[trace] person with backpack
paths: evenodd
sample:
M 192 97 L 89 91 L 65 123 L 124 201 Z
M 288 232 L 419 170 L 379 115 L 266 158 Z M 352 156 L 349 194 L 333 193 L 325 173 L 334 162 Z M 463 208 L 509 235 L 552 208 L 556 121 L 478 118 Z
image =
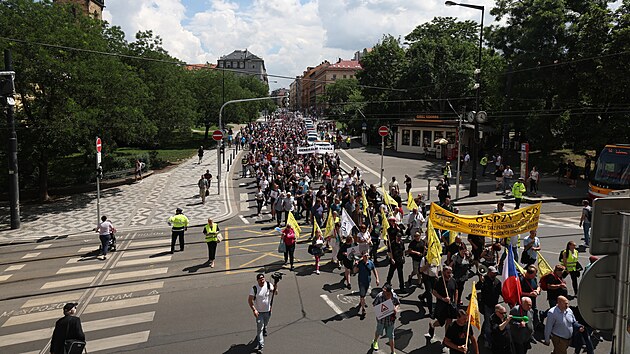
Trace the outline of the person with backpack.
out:
M 589 248 L 590 244 L 590 233 L 592 213 L 592 208 L 590 205 L 589 201 L 585 199 L 582 202 L 582 207 L 583 205 L 579 226 L 583 228 L 584 236 L 584 246 Z
M 578 256 L 579 254 L 574 241 L 569 241 L 567 244 L 566 249 L 561 252 L 559 261 L 560 260 L 565 267 L 571 278 L 572 282 L 572 286 L 574 291 L 574 295 L 577 296 L 578 288 L 578 279 L 580 275 L 582 268 L 578 261 Z
M 257 283 L 251 289 L 248 299 L 249 306 L 256 320 L 257 330 L 257 334 L 256 338 L 257 342 L 257 353 L 261 354 L 263 352 L 264 344 L 264 337 L 267 336 L 267 329 L 271 313 L 272 305 L 274 296 L 278 294 L 277 281 L 273 284 L 265 280 L 265 277 L 263 273 L 259 273 L 256 277 Z
M 63 317 L 56 321 L 54 330 L 52 335 L 50 353 L 53 354 L 60 354 L 69 353 L 73 354 L 82 353 L 85 346 L 85 335 L 82 328 L 80 318 L 75 316 L 77 311 L 76 307 L 79 303 L 68 303 L 64 305 L 63 310 L 64 317 Z

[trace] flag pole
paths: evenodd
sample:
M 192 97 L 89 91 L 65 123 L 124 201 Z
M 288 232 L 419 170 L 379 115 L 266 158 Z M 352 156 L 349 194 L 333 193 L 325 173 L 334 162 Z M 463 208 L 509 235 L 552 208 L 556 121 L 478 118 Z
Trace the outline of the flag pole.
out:
M 468 348 L 468 343 L 471 325 L 471 321 L 472 315 L 470 312 L 467 316 L 468 316 L 468 322 L 466 336 L 465 344 L 464 345 L 465 351 L 467 354 Z M 475 288 L 475 281 L 473 281 L 473 288 Z

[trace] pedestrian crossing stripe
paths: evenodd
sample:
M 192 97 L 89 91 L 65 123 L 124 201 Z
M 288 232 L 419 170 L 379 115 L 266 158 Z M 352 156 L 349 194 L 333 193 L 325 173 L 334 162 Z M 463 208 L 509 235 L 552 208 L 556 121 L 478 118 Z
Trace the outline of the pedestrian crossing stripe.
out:
M 0 275 L 0 282 L 8 280 L 13 274 L 8 274 L 6 275 Z
M 90 276 L 92 277 L 71 278 L 71 279 L 55 281 L 48 282 L 43 285 L 40 289 L 49 289 L 63 287 L 86 284 L 91 282 L 94 280 L 95 276 Z
M 137 247 L 142 247 L 166 244 L 170 245 L 171 240 L 170 237 L 168 238 L 145 241 L 132 241 L 130 245 L 130 246 Z
M 157 249 L 151 249 L 135 251 L 122 251 L 123 253 L 122 257 L 124 258 L 131 257 L 142 256 L 159 254 L 161 253 L 170 251 L 170 248 L 159 248 Z
M 25 266 L 25 264 L 21 264 L 19 265 L 15 265 L 9 266 L 6 270 L 5 268 L 5 272 L 11 271 L 20 270 Z
M 99 264 L 94 264 L 79 266 L 62 268 L 57 271 L 56 274 L 65 274 L 79 272 L 98 270 L 103 269 L 105 265 L 106 264 L 103 263 Z
M 83 314 L 87 314 L 108 311 L 112 309 L 120 309 L 133 307 L 154 304 L 158 303 L 160 296 L 158 295 L 152 295 L 150 296 L 144 296 L 140 297 L 123 299 L 121 300 L 107 301 L 99 303 L 89 304 L 83 312 Z
M 58 303 L 62 303 L 75 302 L 81 297 L 83 293 L 79 292 L 68 294 L 49 296 L 41 298 L 33 299 L 26 301 L 24 305 L 20 306 L 23 308 L 27 308 L 45 305 Z
M 168 269 L 167 267 L 163 268 L 159 268 L 137 271 L 126 272 L 118 273 L 114 273 L 107 276 L 106 280 L 110 281 L 114 280 L 118 280 L 132 278 L 140 278 L 152 275 L 158 275 L 167 273 Z
M 165 285 L 163 281 L 158 281 L 160 282 L 155 282 L 139 284 L 135 285 L 128 285 L 109 288 L 101 288 L 95 293 L 95 297 L 106 296 L 123 293 L 144 291 L 157 288 L 161 288 Z M 148 295 L 154 295 L 153 292 Z M 157 292 L 154 293 L 157 294 Z
M 83 322 L 82 325 L 84 332 L 91 332 L 118 327 L 138 324 L 148 322 L 153 322 L 155 311 L 136 314 L 127 315 L 104 319 Z M 5 335 L 0 336 L 0 347 L 2 347 L 49 339 L 52 334 L 53 328 L 40 329 Z M 126 335 L 126 340 L 117 341 L 112 337 L 108 337 L 102 340 L 112 341 L 113 346 L 107 348 L 97 340 L 90 340 L 87 346 L 91 352 L 144 342 L 148 340 L 149 331 L 143 331 L 142 333 L 147 335 L 140 336 L 145 340 L 137 340 L 133 342 L 130 341 L 131 338 L 139 339 L 133 334 Z M 55 317 L 61 317 L 58 313 Z
M 126 260 L 117 262 L 116 265 L 118 267 L 122 267 L 135 265 L 139 265 L 156 263 L 170 261 L 172 257 L 172 256 L 168 255 L 170 256 L 165 256 L 153 258 L 149 258 L 147 259 L 143 258 L 130 260 Z

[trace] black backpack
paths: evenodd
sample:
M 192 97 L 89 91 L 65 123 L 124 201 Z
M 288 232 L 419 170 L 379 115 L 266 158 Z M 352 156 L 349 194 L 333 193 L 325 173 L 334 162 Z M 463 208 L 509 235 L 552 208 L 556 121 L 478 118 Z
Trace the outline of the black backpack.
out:
M 255 300 L 258 292 L 256 286 L 256 285 L 253 286 L 254 298 L 254 302 Z M 270 284 L 267 280 L 266 282 L 267 290 L 270 291 Z

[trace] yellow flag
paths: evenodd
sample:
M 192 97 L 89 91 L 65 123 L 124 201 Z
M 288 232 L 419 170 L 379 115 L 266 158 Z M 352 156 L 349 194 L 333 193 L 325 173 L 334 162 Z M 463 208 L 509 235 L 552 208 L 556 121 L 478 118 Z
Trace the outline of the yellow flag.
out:
M 287 220 L 287 225 L 290 225 L 293 229 L 297 238 L 299 238 L 299 235 L 301 231 L 301 228 L 294 217 L 292 213 L 293 212 L 289 212 Z
M 456 235 L 457 237 L 457 232 L 453 231 L 448 231 L 449 233 L 449 245 L 453 244 L 455 241 Z
M 537 263 L 539 271 L 539 277 L 541 278 L 553 272 L 552 268 L 549 264 L 544 258 L 541 253 L 537 251 Z
M 388 235 L 387 230 L 390 226 L 385 213 L 382 209 L 381 211 L 382 223 L 382 228 L 381 232 L 383 240 L 387 241 L 388 239 Z
M 414 210 L 414 209 L 418 209 L 418 207 L 414 200 L 411 192 L 408 193 L 407 208 L 410 212 Z
M 383 199 L 383 201 L 388 205 L 388 209 L 391 205 L 398 207 L 398 205 L 397 201 L 394 200 L 385 189 L 384 184 L 382 187 Z
M 326 237 L 331 236 L 334 230 L 335 221 L 333 217 L 332 212 L 330 209 L 329 211 L 323 237 Z
M 440 264 L 442 256 L 442 246 L 440 241 L 430 219 L 429 219 L 427 224 L 428 236 L 428 250 L 426 258 L 429 263 L 436 266 Z
M 467 313 L 470 323 L 473 326 L 480 330 L 481 329 L 480 312 L 478 306 L 477 294 L 475 282 L 473 280 L 472 287 L 472 291 L 469 304 L 468 303 Z
M 316 237 L 317 235 L 318 230 L 321 234 L 322 231 L 317 222 L 315 221 L 313 224 L 313 226 L 314 232 L 313 232 Z
M 363 190 L 362 193 L 362 197 L 363 211 L 363 215 L 367 217 L 368 215 L 368 202 L 366 197 L 365 190 Z

